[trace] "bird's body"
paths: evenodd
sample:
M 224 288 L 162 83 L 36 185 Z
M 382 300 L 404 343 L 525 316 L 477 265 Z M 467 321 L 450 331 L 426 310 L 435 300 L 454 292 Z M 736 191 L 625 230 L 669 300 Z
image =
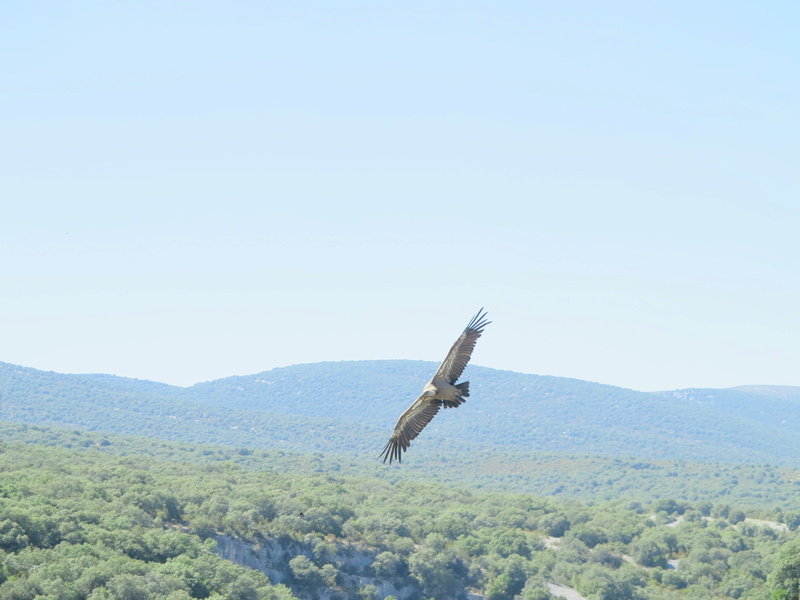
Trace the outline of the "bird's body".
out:
M 388 458 L 390 465 L 394 459 L 401 463 L 402 452 L 406 450 L 411 442 L 432 419 L 441 407 L 454 408 L 462 404 L 469 395 L 469 382 L 456 383 L 471 357 L 472 351 L 485 326 L 491 322 L 485 320 L 486 314 L 482 308 L 473 318 L 453 345 L 437 371 L 429 382 L 424 386 L 422 394 L 400 417 L 390 438 L 381 454 L 384 464 Z

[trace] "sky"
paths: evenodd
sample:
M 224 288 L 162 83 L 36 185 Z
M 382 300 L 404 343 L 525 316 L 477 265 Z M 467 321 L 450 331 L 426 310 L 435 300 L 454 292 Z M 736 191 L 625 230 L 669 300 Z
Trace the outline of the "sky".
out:
M 800 37 L 800 6 L 793 0 L 754 3 L 741 1 L 405 2 L 105 1 L 0 2 L 0 361 L 61 373 L 105 373 L 182 385 L 316 361 L 403 359 L 440 361 L 475 311 L 485 306 L 492 321 L 475 349 L 473 364 L 526 373 L 571 377 L 646 391 L 759 384 L 800 386 Z

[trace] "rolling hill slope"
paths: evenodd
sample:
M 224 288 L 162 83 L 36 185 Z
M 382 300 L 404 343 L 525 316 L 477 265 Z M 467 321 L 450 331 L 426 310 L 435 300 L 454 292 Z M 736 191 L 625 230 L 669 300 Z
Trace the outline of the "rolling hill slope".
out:
M 165 439 L 306 451 L 378 453 L 395 422 L 437 367 L 435 363 L 412 361 L 356 361 L 298 365 L 247 376 L 230 377 L 185 388 L 105 375 L 64 375 L 0 363 L 0 419 L 148 436 Z M 470 401 L 458 409 L 442 411 L 414 443 L 409 458 L 435 455 L 455 459 L 461 449 L 494 453 L 540 451 L 666 459 L 800 464 L 800 389 L 763 386 L 724 390 L 688 390 L 648 393 L 572 379 L 533 375 L 469 366 L 464 376 L 472 381 Z

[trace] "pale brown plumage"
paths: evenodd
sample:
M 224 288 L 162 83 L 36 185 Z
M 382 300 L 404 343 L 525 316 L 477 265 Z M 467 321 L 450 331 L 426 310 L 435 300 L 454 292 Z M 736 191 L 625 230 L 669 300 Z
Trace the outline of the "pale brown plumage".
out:
M 470 359 L 472 351 L 485 326 L 491 322 L 486 320 L 486 313 L 481 309 L 471 320 L 460 336 L 453 345 L 432 379 L 425 385 L 422 395 L 404 412 L 398 420 L 393 433 L 380 455 L 385 463 L 388 458 L 390 465 L 394 459 L 401 463 L 402 452 L 406 451 L 412 441 L 433 418 L 442 406 L 446 408 L 454 408 L 462 404 L 469 395 L 469 381 L 456 384 Z

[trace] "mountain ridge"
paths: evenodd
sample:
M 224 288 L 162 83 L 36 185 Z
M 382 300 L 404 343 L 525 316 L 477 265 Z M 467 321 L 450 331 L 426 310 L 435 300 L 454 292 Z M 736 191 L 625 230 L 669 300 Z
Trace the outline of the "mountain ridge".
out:
M 191 441 L 338 452 L 371 452 L 383 445 L 398 416 L 415 398 L 438 364 L 432 362 L 383 360 L 311 363 L 277 368 L 250 375 L 229 377 L 184 387 L 101 374 L 69 375 L 0 363 L 0 419 Z M 693 460 L 796 463 L 800 452 L 800 403 L 786 390 L 757 393 L 752 386 L 721 390 L 690 389 L 661 392 L 645 392 L 569 378 L 526 374 L 469 365 L 463 377 L 471 380 L 471 398 L 461 409 L 441 411 L 412 446 L 410 454 L 435 453 L 448 456 L 461 449 L 490 452 L 549 451 Z

